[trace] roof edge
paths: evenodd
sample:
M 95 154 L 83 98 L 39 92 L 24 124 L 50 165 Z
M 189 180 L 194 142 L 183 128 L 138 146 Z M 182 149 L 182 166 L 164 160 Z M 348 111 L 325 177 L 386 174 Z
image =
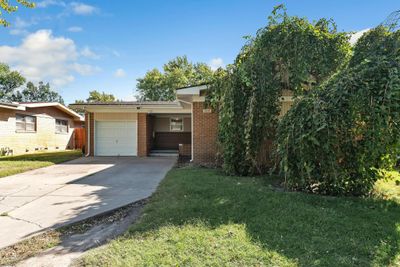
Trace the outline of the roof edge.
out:
M 71 109 L 65 106 L 60 103 L 56 102 L 42 102 L 38 103 L 33 102 L 29 103 L 17 103 L 21 106 L 27 108 L 31 108 L 50 107 L 55 107 L 70 115 L 76 119 L 74 120 L 80 121 L 84 121 L 84 118 L 80 115 Z

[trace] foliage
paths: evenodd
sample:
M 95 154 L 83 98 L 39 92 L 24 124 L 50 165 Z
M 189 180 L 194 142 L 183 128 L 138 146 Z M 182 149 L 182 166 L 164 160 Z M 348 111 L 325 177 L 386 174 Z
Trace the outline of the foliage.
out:
M 287 186 L 296 189 L 335 195 L 341 194 L 362 195 L 369 193 L 376 181 L 380 176 L 379 168 L 388 166 L 397 154 L 400 137 L 400 32 L 391 33 L 381 26 L 364 35 L 358 42 L 354 50 L 354 55 L 350 61 L 349 66 L 313 92 L 296 102 L 292 108 L 282 120 L 278 130 L 278 155 L 281 160 L 280 169 L 285 176 Z
M 58 102 L 63 104 L 64 102 L 61 96 L 55 91 L 51 90 L 49 83 L 39 82 L 38 86 L 35 86 L 32 82 L 28 82 L 23 90 L 19 90 L 21 86 L 25 84 L 25 79 L 19 72 L 15 71 L 11 71 L 9 66 L 0 62 L 0 101 L 8 102 L 12 101 L 21 102 Z
M 137 79 L 137 88 L 139 92 L 139 99 L 144 100 L 158 101 L 162 100 L 169 101 L 175 100 L 176 96 L 176 89 L 178 88 L 197 85 L 207 83 L 211 81 L 213 73 L 209 66 L 203 63 L 198 63 L 194 64 L 188 61 L 187 56 L 177 57 L 175 59 L 171 60 L 163 66 L 163 73 L 156 68 L 147 72 L 143 78 Z
M 222 175 L 220 171 L 201 168 L 180 168 L 172 170 L 160 184 L 143 211 L 140 219 L 130 227 L 130 231 L 113 241 L 84 255 L 78 266 L 333 266 L 396 266 L 400 265 L 399 234 L 400 206 L 390 201 L 370 199 L 340 198 L 329 198 L 321 196 L 301 193 L 283 192 L 274 188 L 269 177 L 239 177 Z
M 388 171 L 386 170 L 382 170 L 383 178 L 377 181 L 374 187 L 372 194 L 374 196 L 377 198 L 386 199 L 392 200 L 400 204 L 400 174 L 398 170 L 392 170 Z
M 15 71 L 11 71 L 8 65 L 1 63 L 0 64 L 0 101 L 12 101 L 17 89 L 25 83 L 25 79 L 19 72 Z
M 80 114 L 85 114 L 85 109 L 81 107 L 78 107 L 74 106 L 74 104 L 83 104 L 86 102 L 83 100 L 75 100 L 75 103 L 74 101 L 73 105 L 69 105 L 68 107 L 76 112 Z
M 62 97 L 55 91 L 51 90 L 49 83 L 45 84 L 41 81 L 38 85 L 39 86 L 35 86 L 32 82 L 28 82 L 25 88 L 21 91 L 17 91 L 15 95 L 13 97 L 13 101 L 24 102 L 58 102 L 64 105 L 64 101 Z
M 274 9 L 266 27 L 258 30 L 256 37 L 249 40 L 236 59 L 219 81 L 214 83 L 211 102 L 219 109 L 220 118 L 219 131 L 224 168 L 228 173 L 245 175 L 263 172 L 270 158 L 260 155 L 268 139 L 274 139 L 280 111 L 280 97 L 284 89 L 300 96 L 322 82 L 339 69 L 347 60 L 350 50 L 348 36 L 344 33 L 338 33 L 334 22 L 323 19 L 311 24 L 304 18 L 288 16 L 281 5 Z
M 96 90 L 94 90 L 89 92 L 89 97 L 87 98 L 87 102 L 91 103 L 96 102 L 113 102 L 117 100 L 113 94 L 108 94 L 104 92 L 100 92 Z
M 9 3 L 9 0 L 0 0 L 0 24 L 1 25 L 5 27 L 7 27 L 9 26 L 9 22 L 3 18 L 1 18 L 2 17 L 4 12 L 8 13 L 8 14 L 16 12 L 18 9 L 18 5 L 13 5 Z M 22 6 L 30 8 L 34 8 L 35 7 L 35 3 L 31 1 L 23 0 L 16 0 L 16 2 Z

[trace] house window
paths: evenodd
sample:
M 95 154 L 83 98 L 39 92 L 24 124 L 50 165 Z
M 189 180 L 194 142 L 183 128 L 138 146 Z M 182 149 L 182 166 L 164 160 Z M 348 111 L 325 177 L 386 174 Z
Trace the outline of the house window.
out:
M 183 119 L 181 118 L 170 118 L 170 131 L 174 132 L 175 131 L 183 131 L 184 128 L 183 123 Z
M 68 121 L 66 120 L 56 119 L 56 133 L 68 133 Z
M 16 114 L 16 128 L 17 132 L 36 132 L 36 117 L 27 115 Z

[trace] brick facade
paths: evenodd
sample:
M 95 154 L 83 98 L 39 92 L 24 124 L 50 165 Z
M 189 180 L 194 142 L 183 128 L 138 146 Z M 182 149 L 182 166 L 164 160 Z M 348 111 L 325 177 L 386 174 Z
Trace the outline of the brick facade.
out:
M 179 144 L 179 156 L 188 157 L 192 156 L 191 155 L 191 144 Z
M 146 113 L 138 113 L 138 119 L 137 123 L 138 131 L 137 141 L 138 139 L 137 149 L 137 153 L 139 157 L 147 157 L 151 149 L 151 141 L 152 127 L 152 122 L 151 124 L 152 119 L 151 116 Z
M 216 161 L 217 149 L 218 119 L 218 114 L 209 110 L 205 110 L 204 102 L 193 102 L 193 111 L 192 115 L 193 125 L 193 163 L 201 165 L 215 165 Z

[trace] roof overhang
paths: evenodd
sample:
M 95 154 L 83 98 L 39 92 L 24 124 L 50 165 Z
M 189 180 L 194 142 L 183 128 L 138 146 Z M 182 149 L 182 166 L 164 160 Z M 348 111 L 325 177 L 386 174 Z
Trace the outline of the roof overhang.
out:
M 25 107 L 22 106 L 17 103 L 8 103 L 0 102 L 0 108 L 14 110 L 25 110 Z
M 178 114 L 183 113 L 191 113 L 190 107 L 178 100 L 173 102 L 161 101 L 153 102 L 149 101 L 137 102 L 122 102 L 96 103 L 70 104 L 72 106 L 86 110 L 84 111 L 91 112 L 119 113 L 131 112 L 140 113 L 174 113 Z
M 208 89 L 208 85 L 200 85 L 198 86 L 194 86 L 190 87 L 180 88 L 175 91 L 177 91 L 177 95 L 199 95 L 202 93 L 200 92 Z
M 73 117 L 75 121 L 84 121 L 84 118 L 80 115 L 74 111 L 61 104 L 57 102 L 45 102 L 43 103 L 19 103 L 19 105 L 25 108 L 33 108 L 50 107 L 54 107 Z
M 176 90 L 178 100 L 179 99 L 188 102 L 201 102 L 205 101 L 205 98 L 203 92 L 209 89 L 209 85 L 201 85 L 197 86 L 194 86 L 182 88 L 180 88 Z

